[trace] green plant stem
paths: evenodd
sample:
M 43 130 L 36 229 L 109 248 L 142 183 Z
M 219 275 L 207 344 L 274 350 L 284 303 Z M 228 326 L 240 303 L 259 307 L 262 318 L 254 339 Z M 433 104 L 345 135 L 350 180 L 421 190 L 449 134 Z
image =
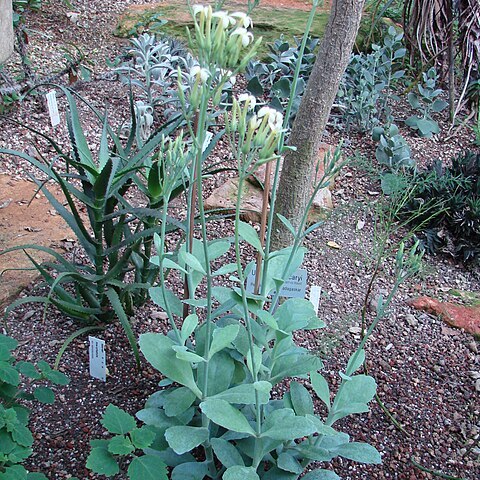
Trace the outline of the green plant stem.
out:
M 449 480 L 467 480 L 463 477 L 452 476 L 439 471 L 434 470 L 424 467 L 417 462 L 411 457 L 410 459 L 412 464 L 417 468 L 422 471 L 430 474 L 437 477 L 443 478 Z
M 163 264 L 165 253 L 164 249 L 165 247 L 166 227 L 167 219 L 167 207 L 169 198 L 165 196 L 164 201 L 164 206 L 162 212 L 160 239 L 161 237 L 162 252 L 157 252 L 159 256 L 159 269 L 160 285 L 166 312 L 171 326 L 175 334 L 178 343 L 181 344 L 181 336 L 177 326 L 176 326 L 174 318 L 166 295 L 165 280 L 163 268 Z
M 240 210 L 241 194 L 246 172 L 243 171 L 239 179 L 235 217 L 235 248 L 237 267 L 237 271 L 242 299 L 242 305 L 244 313 L 244 319 L 248 334 L 250 353 L 250 358 L 252 369 L 252 375 L 254 383 L 258 381 L 258 377 L 254 352 L 254 346 L 253 335 L 250 316 L 244 283 L 244 279 L 243 270 L 241 262 L 240 239 L 238 227 L 240 220 Z M 262 430 L 261 407 L 259 399 L 259 393 L 256 389 L 255 394 L 256 436 L 260 436 Z M 255 445 L 253 462 L 252 466 L 256 469 L 261 461 L 258 450 L 259 440 L 256 438 Z
M 195 202 L 197 195 L 197 166 L 198 158 L 197 154 L 194 158 L 194 163 L 192 169 L 192 174 L 189 180 L 191 187 L 188 194 L 188 203 L 190 207 L 187 212 L 187 223 L 188 227 L 187 242 L 186 248 L 189 253 L 192 253 L 193 247 L 194 229 L 195 207 Z M 186 274 L 184 285 L 184 299 L 188 299 L 193 292 L 190 276 Z M 192 136 L 197 136 L 199 132 L 198 131 L 199 113 L 197 110 L 194 115 L 193 128 L 191 131 Z M 190 309 L 189 305 L 185 302 L 183 309 L 183 320 L 188 316 Z
M 195 121 L 197 122 L 196 135 L 196 156 L 194 168 L 195 172 L 194 184 L 196 184 L 197 201 L 201 228 L 202 241 L 205 261 L 205 265 L 207 288 L 206 296 L 207 300 L 206 317 L 205 321 L 206 327 L 204 357 L 206 360 L 203 379 L 202 392 L 204 398 L 208 397 L 208 386 L 209 364 L 208 355 L 210 348 L 210 343 L 212 332 L 212 278 L 208 247 L 208 239 L 206 227 L 205 212 L 203 199 L 202 176 L 202 163 L 203 153 L 202 149 L 204 142 L 207 125 L 207 121 L 206 114 L 208 106 L 209 95 L 202 95 L 202 99 L 198 114 Z M 206 443 L 204 447 L 206 458 L 211 476 L 215 476 L 216 472 L 213 455 L 213 451 L 210 444 Z M 202 424 L 205 428 L 209 428 L 210 421 L 205 414 L 202 413 Z M 210 84 L 206 87 L 210 90 Z M 193 233 L 189 231 L 190 236 Z

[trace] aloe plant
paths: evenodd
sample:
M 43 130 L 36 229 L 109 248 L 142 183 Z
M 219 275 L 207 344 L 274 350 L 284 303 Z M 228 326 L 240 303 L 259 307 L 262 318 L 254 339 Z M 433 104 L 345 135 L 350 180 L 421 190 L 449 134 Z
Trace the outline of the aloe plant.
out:
M 128 318 L 133 311 L 133 306 L 142 304 L 148 297 L 146 292 L 158 275 L 159 268 L 151 263 L 153 233 L 157 230 L 162 209 L 168 207 L 163 204 L 159 185 L 163 175 L 162 163 L 165 156 L 171 154 L 170 144 L 164 139 L 179 123 L 168 123 L 144 142 L 137 139 L 133 100 L 131 104 L 133 123 L 125 145 L 109 125 L 106 113 L 101 113 L 78 96 L 103 125 L 98 156 L 90 149 L 81 124 L 74 93 L 61 87 L 68 101 L 67 123 L 70 151 L 63 149 L 52 139 L 30 127 L 31 131 L 47 140 L 57 154 L 51 162 L 42 156 L 38 159 L 24 152 L 0 149 L 0 153 L 18 156 L 27 161 L 48 179 L 60 186 L 66 202 L 56 198 L 49 190 L 46 181 L 36 179 L 39 188 L 73 231 L 87 258 L 85 263 L 67 260 L 54 250 L 34 245 L 22 245 L 13 249 L 24 249 L 51 289 L 47 297 L 28 297 L 17 300 L 6 310 L 6 315 L 20 304 L 32 301 L 55 305 L 60 311 L 92 328 L 99 327 L 118 317 L 129 340 L 138 362 L 138 349 Z M 147 200 L 140 208 L 130 203 L 126 194 L 133 189 L 141 190 Z M 32 249 L 48 252 L 54 260 L 40 265 L 27 251 Z M 184 190 L 185 185 L 180 181 L 173 188 L 175 197 Z M 168 228 L 185 228 L 179 221 L 174 227 L 167 216 Z M 73 289 L 66 288 L 66 284 L 71 284 Z

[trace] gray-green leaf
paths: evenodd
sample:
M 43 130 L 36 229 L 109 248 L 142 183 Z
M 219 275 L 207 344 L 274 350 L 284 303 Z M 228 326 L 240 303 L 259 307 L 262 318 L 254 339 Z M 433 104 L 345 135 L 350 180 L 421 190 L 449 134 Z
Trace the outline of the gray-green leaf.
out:
M 247 433 L 254 436 L 255 432 L 244 415 L 227 402 L 225 400 L 210 398 L 200 404 L 200 407 L 203 413 L 213 422 L 228 429 L 236 432 Z
M 330 393 L 328 384 L 324 377 L 320 374 L 316 372 L 311 372 L 310 376 L 311 378 L 311 383 L 313 388 L 315 392 L 322 402 L 326 405 L 329 411 L 331 406 L 330 403 Z
M 260 240 L 256 231 L 252 226 L 245 222 L 239 221 L 238 224 L 239 235 L 248 243 L 254 247 L 257 251 L 261 252 L 263 251 L 262 246 Z
M 349 442 L 351 443 L 346 443 L 337 447 L 334 451 L 338 455 L 351 460 L 362 463 L 371 464 L 381 464 L 381 457 L 378 451 L 372 446 L 366 443 L 356 442 Z
M 215 353 L 216 353 L 222 350 L 228 346 L 234 341 L 238 334 L 239 330 L 239 325 L 228 325 L 222 328 L 217 328 L 213 333 L 213 337 L 208 355 L 210 359 Z
M 201 398 L 202 394 L 195 382 L 191 365 L 187 362 L 182 361 L 177 358 L 175 353 L 171 347 L 176 344 L 169 338 L 161 334 L 153 333 L 141 334 L 139 342 L 141 350 L 151 365 L 170 379 L 179 383 L 189 388 L 197 397 Z
M 253 467 L 248 467 L 236 465 L 228 468 L 225 472 L 222 477 L 223 480 L 261 480 Z
M 176 453 L 180 455 L 190 451 L 207 440 L 209 436 L 209 432 L 207 428 L 184 426 L 173 426 L 166 430 L 165 437 L 169 445 Z
M 212 438 L 210 442 L 213 448 L 215 454 L 220 462 L 227 468 L 237 465 L 243 466 L 244 464 L 243 458 L 235 446 L 229 442 L 221 438 Z

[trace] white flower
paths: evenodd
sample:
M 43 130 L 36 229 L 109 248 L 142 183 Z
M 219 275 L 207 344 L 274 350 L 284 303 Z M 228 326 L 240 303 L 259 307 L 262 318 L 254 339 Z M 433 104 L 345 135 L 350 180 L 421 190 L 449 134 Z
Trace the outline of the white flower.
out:
M 198 65 L 196 65 L 191 68 L 190 73 L 190 77 L 196 77 L 196 80 L 202 83 L 205 83 L 208 79 L 210 75 L 210 73 L 207 69 L 203 68 L 202 68 Z
M 266 116 L 269 125 L 272 131 L 278 131 L 282 130 L 283 124 L 283 114 L 274 109 L 270 107 L 264 106 L 259 110 L 258 115 L 259 118 Z
M 232 71 L 231 70 L 219 69 L 220 75 L 222 79 L 226 76 L 228 76 L 230 81 L 231 85 L 235 85 L 236 81 L 236 76 L 232 75 Z
M 253 22 L 251 18 L 252 17 L 247 16 L 246 13 L 242 12 L 235 12 L 231 14 L 231 17 L 233 17 L 237 19 L 238 24 L 242 27 L 246 28 L 251 27 L 253 26 Z
M 210 6 L 206 6 L 197 4 L 192 7 L 193 8 L 193 12 L 194 18 L 196 17 L 198 13 L 202 13 L 202 11 L 205 16 L 208 16 L 209 12 L 211 8 Z
M 249 130 L 255 130 L 260 126 L 261 122 L 261 120 L 256 116 L 258 115 L 253 115 L 249 120 L 248 126 Z
M 212 17 L 219 18 L 219 22 L 220 20 L 224 29 L 228 28 L 230 25 L 234 25 L 236 23 L 235 19 L 231 16 L 229 16 L 227 11 L 217 11 L 212 14 Z
M 243 93 L 238 97 L 238 101 L 239 103 L 243 103 L 243 102 L 247 105 L 249 110 L 253 110 L 256 104 L 256 99 L 254 96 L 247 93 Z
M 253 35 L 250 31 L 249 33 L 245 28 L 240 27 L 233 31 L 231 34 L 232 37 L 237 35 L 240 36 L 243 47 L 247 47 L 253 40 Z

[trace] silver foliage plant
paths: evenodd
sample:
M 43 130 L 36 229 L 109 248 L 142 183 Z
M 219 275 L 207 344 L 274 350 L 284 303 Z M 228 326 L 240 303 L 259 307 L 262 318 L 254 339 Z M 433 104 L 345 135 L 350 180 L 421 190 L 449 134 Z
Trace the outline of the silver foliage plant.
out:
M 136 419 L 113 405 L 106 409 L 101 423 L 114 435 L 108 440 L 93 440 L 87 467 L 110 477 L 120 471 L 119 459 L 125 455 L 131 459 L 128 469 L 129 478 L 185 479 L 262 480 L 296 479 L 306 472 L 305 480 L 340 478 L 334 471 L 311 467 L 339 456 L 359 462 L 376 464 L 382 462 L 378 451 L 367 443 L 352 441 L 349 434 L 334 429 L 336 422 L 349 415 L 367 412 L 376 392 L 376 381 L 370 376 L 359 372 L 365 360 L 365 344 L 376 322 L 372 323 L 361 343 L 340 375 L 338 388 L 333 392 L 321 372 L 322 362 L 318 356 L 295 343 L 295 333 L 323 328 L 325 324 L 317 318 L 313 305 L 305 299 L 292 298 L 280 303 L 280 287 L 302 263 L 306 250 L 300 243 L 318 224 L 305 230 L 306 213 L 297 232 L 286 217 L 281 219 L 296 238 L 292 246 L 271 252 L 268 229 L 264 244 L 253 226 L 240 220 L 240 198 L 245 180 L 262 165 L 277 161 L 285 148 L 283 142 L 287 115 L 265 106 L 258 108 L 254 97 L 243 95 L 232 100 L 230 112 L 224 116 L 225 132 L 238 165 L 239 184 L 233 236 L 212 239 L 208 234 L 202 195 L 201 162 L 205 140 L 213 128 L 211 111 L 220 105 L 224 86 L 231 76 L 243 71 L 255 53 L 260 40 L 254 41 L 249 17 L 241 12 L 212 11 L 211 7 L 195 6 L 193 10 L 195 44 L 198 49 L 198 64 L 188 91 L 182 87 L 183 76 L 178 76 L 178 91 L 187 128 L 170 141 L 166 154 L 159 160 L 163 173 L 159 179 L 159 190 L 166 206 L 176 184 L 182 179 L 190 185 L 187 209 L 190 219 L 198 211 L 198 232 L 188 231 L 185 242 L 173 252 L 167 249 L 165 220 L 155 238 L 157 255 L 151 261 L 161 270 L 159 284 L 150 289 L 150 297 L 166 313 L 170 327 L 168 333 L 147 333 L 140 336 L 140 348 L 148 362 L 162 375 L 161 389 L 150 397 L 135 417 L 144 424 L 138 428 Z M 414 272 L 417 258 L 414 251 L 405 261 L 402 249 L 397 258 L 397 281 L 391 296 L 378 301 L 377 321 L 382 317 L 397 286 Z M 255 266 L 255 259 L 245 264 L 246 244 L 256 252 L 261 285 L 252 294 L 246 289 L 246 279 Z M 188 294 L 180 296 L 170 286 L 167 275 L 185 280 Z M 317 189 L 325 185 L 338 166 L 335 160 L 327 161 L 325 178 L 320 179 Z

